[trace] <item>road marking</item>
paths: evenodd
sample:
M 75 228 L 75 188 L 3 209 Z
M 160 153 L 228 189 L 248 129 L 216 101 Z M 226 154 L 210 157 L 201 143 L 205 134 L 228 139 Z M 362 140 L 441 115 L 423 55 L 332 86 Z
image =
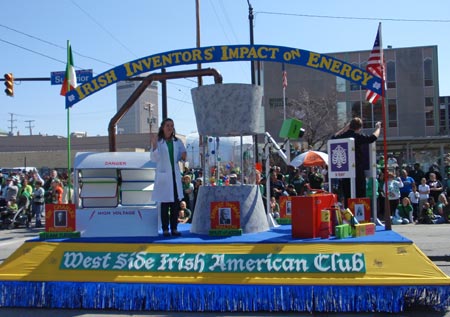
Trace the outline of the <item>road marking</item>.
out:
M 14 244 L 19 243 L 23 243 L 30 238 L 10 238 L 12 239 L 4 242 L 0 242 L 0 246 L 2 246 Z

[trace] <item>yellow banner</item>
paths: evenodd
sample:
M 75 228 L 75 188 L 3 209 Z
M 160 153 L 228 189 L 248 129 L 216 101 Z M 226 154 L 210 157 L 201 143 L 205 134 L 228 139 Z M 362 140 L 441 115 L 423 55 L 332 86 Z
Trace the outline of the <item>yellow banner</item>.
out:
M 286 285 L 449 285 L 450 279 L 412 243 L 395 243 L 359 244 L 347 243 L 279 244 L 125 244 L 83 243 L 26 242 L 0 266 L 0 280 L 29 281 L 68 281 L 93 282 L 225 284 Z M 203 262 L 207 257 L 212 258 L 215 262 L 214 271 L 208 271 Z M 315 265 L 324 272 L 312 271 L 305 269 Z M 155 263 L 155 258 L 148 255 L 158 255 L 159 263 Z M 227 258 L 231 260 L 227 261 L 217 262 Z

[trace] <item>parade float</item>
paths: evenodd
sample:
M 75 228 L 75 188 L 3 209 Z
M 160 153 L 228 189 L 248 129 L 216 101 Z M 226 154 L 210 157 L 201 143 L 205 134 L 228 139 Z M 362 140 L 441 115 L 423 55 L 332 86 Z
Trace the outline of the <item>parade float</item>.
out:
M 450 280 L 412 241 L 390 230 L 369 223 L 364 211 L 353 210 L 348 218 L 337 209 L 334 195 L 325 192 L 290 198 L 283 212 L 292 216 L 292 224 L 274 226 L 266 213 L 261 193 L 250 175 L 243 175 L 241 184 L 225 186 L 205 186 L 201 188 L 191 224 L 180 225 L 181 237 L 163 237 L 159 230 L 157 206 L 151 199 L 154 166 L 148 153 L 80 153 L 75 160 L 75 204 L 69 207 L 59 206 L 51 210 L 67 210 L 67 226 L 56 226 L 51 219 L 46 225 L 46 232 L 72 232 L 80 235 L 69 237 L 44 237 L 28 240 L 0 265 L 0 307 L 22 307 L 80 309 L 102 309 L 136 311 L 211 312 L 383 312 L 396 313 L 420 306 L 428 309 L 443 310 L 449 306 Z M 192 92 L 199 133 L 214 137 L 252 135 L 258 132 L 258 111 L 251 110 L 261 106 L 262 88 L 254 85 L 234 84 L 218 84 L 196 88 Z M 232 48 L 240 51 L 239 60 L 267 60 L 291 63 L 318 68 L 318 59 L 330 61 L 335 67 L 325 70 L 358 82 L 365 87 L 377 80 L 357 67 L 324 55 L 296 49 L 268 46 L 243 46 Z M 152 69 L 137 68 L 138 61 L 132 61 L 107 72 L 109 79 L 121 80 L 168 65 L 152 64 Z M 188 49 L 192 56 L 204 56 L 207 62 L 219 61 L 225 57 L 230 61 L 229 47 Z M 103 73 L 66 96 L 68 102 L 73 104 L 91 94 Z M 230 222 L 219 222 L 221 210 L 228 211 Z M 335 73 L 339 65 L 346 65 L 347 72 Z M 356 213 L 360 218 L 360 228 L 352 221 Z M 355 201 L 354 206 L 365 208 L 364 201 Z M 156 62 L 155 55 L 145 59 Z M 54 219 L 51 211 L 45 218 Z M 170 52 L 158 55 L 171 56 Z

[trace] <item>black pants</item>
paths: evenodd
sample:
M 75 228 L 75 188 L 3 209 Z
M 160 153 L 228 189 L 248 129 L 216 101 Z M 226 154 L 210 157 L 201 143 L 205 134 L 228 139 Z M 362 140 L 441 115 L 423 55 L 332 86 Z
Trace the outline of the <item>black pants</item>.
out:
M 177 230 L 178 220 L 178 214 L 180 207 L 179 208 L 180 203 L 177 199 L 175 202 L 169 202 L 161 203 L 161 215 L 162 229 L 163 231 L 167 231 L 169 230 L 169 226 L 170 224 L 170 229 L 171 231 L 175 231 Z
M 162 231 L 169 231 L 169 225 L 172 232 L 177 230 L 178 220 L 178 215 L 180 207 L 180 201 L 178 197 L 175 173 L 174 169 L 172 169 L 173 190 L 174 196 L 174 202 L 161 202 L 161 213 Z
M 361 198 L 366 197 L 366 181 L 365 177 L 357 174 L 355 178 L 355 198 Z M 348 207 L 348 199 L 351 198 L 351 182 L 350 178 L 344 178 L 339 180 L 339 183 L 341 194 L 345 199 L 344 203 L 345 207 Z

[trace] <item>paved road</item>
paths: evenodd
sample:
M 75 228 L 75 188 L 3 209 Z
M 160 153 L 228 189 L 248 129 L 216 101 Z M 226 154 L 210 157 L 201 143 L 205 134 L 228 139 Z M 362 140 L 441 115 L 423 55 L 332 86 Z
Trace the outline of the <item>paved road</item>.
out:
M 401 225 L 392 227 L 393 230 L 410 239 L 446 274 L 450 276 L 450 224 L 444 224 L 440 225 Z M 103 316 L 126 317 L 148 316 L 157 317 L 165 317 L 172 316 L 176 317 L 187 316 L 210 317 L 216 316 L 227 317 L 251 317 L 268 316 L 267 313 L 179 313 L 153 312 L 128 312 L 126 313 L 115 311 L 56 310 L 40 309 L 20 309 L 0 308 L 0 316 L 15 317 L 46 317 L 50 316 L 67 317 L 99 317 Z M 38 229 L 27 229 L 4 230 L 0 231 L 0 263 L 6 258 L 27 239 L 37 236 Z M 312 314 L 300 313 L 280 313 L 278 314 L 270 313 L 271 316 L 289 316 L 304 317 L 308 316 L 323 317 L 328 317 L 332 316 L 339 317 L 386 317 L 390 316 L 415 317 L 423 316 L 438 317 L 450 317 L 450 308 L 445 312 L 434 312 L 424 311 L 404 312 L 400 314 L 381 314 L 377 313 L 351 314 L 322 314 L 316 313 Z
M 447 275 L 450 276 L 450 224 L 432 225 L 414 225 L 401 225 L 393 226 L 392 229 L 402 235 L 410 239 Z

